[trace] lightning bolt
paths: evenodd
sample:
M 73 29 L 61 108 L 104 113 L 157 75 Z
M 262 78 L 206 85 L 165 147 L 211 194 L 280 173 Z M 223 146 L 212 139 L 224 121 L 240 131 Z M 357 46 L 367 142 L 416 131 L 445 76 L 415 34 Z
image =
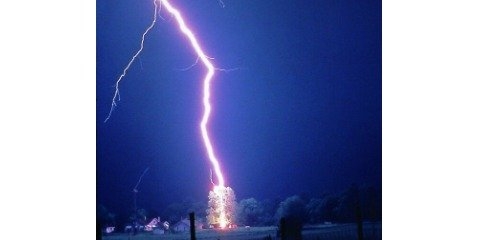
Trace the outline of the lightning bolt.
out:
M 220 166 L 219 162 L 215 154 L 212 143 L 209 136 L 207 127 L 212 109 L 210 101 L 210 87 L 215 71 L 216 70 L 228 72 L 232 70 L 220 69 L 216 69 L 203 50 L 194 34 L 185 22 L 179 10 L 172 6 L 168 0 L 154 0 L 155 10 L 153 21 L 143 34 L 141 41 L 140 48 L 133 56 L 117 80 L 115 86 L 115 92 L 112 101 L 110 110 L 105 122 L 107 122 L 111 116 L 113 110 L 117 104 L 117 100 L 120 101 L 119 85 L 121 81 L 125 76 L 130 67 L 134 61 L 139 55 L 143 49 L 145 37 L 154 26 L 157 19 L 158 6 L 157 1 L 161 2 L 160 7 L 164 6 L 167 11 L 172 15 L 176 21 L 181 32 L 185 35 L 198 57 L 194 65 L 199 61 L 206 67 L 207 71 L 203 81 L 203 101 L 204 111 L 200 125 L 201 134 L 208 157 L 208 158 L 212 165 L 219 185 L 214 186 L 213 191 L 219 198 L 219 204 L 218 208 L 219 214 L 219 223 L 221 228 L 225 228 L 229 222 L 226 218 L 226 190 L 224 178 Z M 220 0 L 221 5 L 224 7 L 224 3 Z
M 224 178 L 218 160 L 215 155 L 213 147 L 208 132 L 207 125 L 211 113 L 210 94 L 210 85 L 215 72 L 215 68 L 206 55 L 200 46 L 194 34 L 187 25 L 182 17 L 180 12 L 170 4 L 168 0 L 159 0 L 169 13 L 173 15 L 181 31 L 188 39 L 192 47 L 205 67 L 208 69 L 203 81 L 203 97 L 204 113 L 200 125 L 203 141 L 210 161 L 213 166 L 218 182 L 218 185 L 214 187 L 214 191 L 220 198 L 218 209 L 220 213 L 219 219 L 220 227 L 225 228 L 228 223 L 226 219 L 225 206 L 225 191 Z
M 204 113 L 200 125 L 202 136 L 209 159 L 213 166 L 218 182 L 218 186 L 224 187 L 224 178 L 220 167 L 219 162 L 215 155 L 213 147 L 211 141 L 209 137 L 207 126 L 209 118 L 211 113 L 210 95 L 210 89 L 211 81 L 214 75 L 215 71 L 215 67 L 209 60 L 207 56 L 204 52 L 200 46 L 197 39 L 193 33 L 190 29 L 186 24 L 180 12 L 170 4 L 168 0 L 160 0 L 162 4 L 170 14 L 172 14 L 178 24 L 181 31 L 188 39 L 192 47 L 197 54 L 200 60 L 207 69 L 207 72 L 204 78 L 203 83 L 203 97 Z

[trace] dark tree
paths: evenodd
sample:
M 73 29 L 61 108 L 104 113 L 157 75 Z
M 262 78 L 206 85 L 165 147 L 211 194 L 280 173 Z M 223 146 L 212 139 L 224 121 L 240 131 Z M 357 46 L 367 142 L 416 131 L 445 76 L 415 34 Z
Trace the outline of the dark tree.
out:
M 263 213 L 260 219 L 261 225 L 266 226 L 271 226 L 277 224 L 275 217 L 276 212 L 279 207 L 281 200 L 278 198 L 274 200 L 271 200 L 267 199 L 260 202 L 263 209 Z
M 336 196 L 332 195 L 326 195 L 321 202 L 320 211 L 319 209 L 320 214 L 319 219 L 320 217 L 320 222 L 325 222 L 330 221 L 328 222 L 333 222 L 337 221 L 337 218 L 335 212 L 336 207 L 337 209 L 338 203 L 338 199 Z
M 145 209 L 141 208 L 133 212 L 130 216 L 130 220 L 133 224 L 134 228 L 134 232 L 138 231 L 140 225 L 145 225 L 147 222 L 148 213 Z
M 380 221 L 382 213 L 381 192 L 374 187 L 370 186 L 366 186 L 359 189 L 361 209 L 362 211 L 361 213 L 363 217 L 363 219 L 373 221 Z
M 165 220 L 167 220 L 172 223 L 175 223 L 181 220 L 182 217 L 186 217 L 187 211 L 182 204 L 178 203 L 173 203 L 169 205 L 168 205 L 165 210 L 164 209 L 163 215 L 165 218 Z
M 319 199 L 315 198 L 311 198 L 309 202 L 306 207 L 306 208 L 308 215 L 308 219 L 309 223 L 316 224 L 321 222 L 321 217 L 320 219 L 321 213 L 321 207 L 322 201 Z
M 307 220 L 308 216 L 306 209 L 306 205 L 302 199 L 298 196 L 292 196 L 281 202 L 276 214 L 277 219 L 279 219 L 280 230 L 282 239 L 301 239 L 301 232 L 303 225 Z
M 359 204 L 359 200 L 358 199 L 359 195 L 358 193 L 359 191 L 357 186 L 356 185 L 352 185 L 345 191 L 340 194 L 337 207 L 335 210 L 338 220 L 338 221 L 343 222 L 355 222 L 356 218 L 357 204 Z
M 162 216 L 166 220 L 167 220 L 171 223 L 175 223 L 183 219 L 188 219 L 189 213 L 194 212 L 197 220 L 204 220 L 206 215 L 207 204 L 203 202 L 196 202 L 190 199 L 186 199 L 179 203 L 173 203 L 167 206 L 164 210 Z
M 247 198 L 249 199 L 244 199 L 239 202 L 237 209 L 237 222 L 240 224 L 251 226 L 258 226 L 262 223 L 261 220 L 263 213 L 263 208 L 260 203 L 256 199 L 252 198 Z
M 104 206 L 100 204 L 98 206 L 97 204 L 96 215 L 97 220 L 101 226 L 115 226 L 116 224 L 116 215 L 112 213 Z

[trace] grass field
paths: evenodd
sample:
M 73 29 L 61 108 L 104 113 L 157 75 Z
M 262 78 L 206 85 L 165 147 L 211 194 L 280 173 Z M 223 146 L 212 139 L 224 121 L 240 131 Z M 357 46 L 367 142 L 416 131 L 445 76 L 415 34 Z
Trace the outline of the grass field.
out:
M 240 228 L 224 230 L 211 229 L 199 230 L 196 233 L 196 238 L 199 240 L 252 240 L 268 239 L 269 236 L 272 239 L 280 239 L 276 237 L 277 227 L 252 227 L 250 228 Z M 357 239 L 357 229 L 355 224 L 333 224 L 329 225 L 325 225 L 305 226 L 302 232 L 303 240 L 314 240 L 318 239 L 325 240 L 353 240 Z M 120 233 L 114 234 L 107 236 L 103 236 L 102 240 L 189 240 L 190 236 L 189 231 L 185 233 L 171 233 L 160 235 L 154 235 L 150 233 L 140 233 L 136 235 L 132 235 Z M 381 223 L 364 223 L 363 228 L 364 236 L 364 240 L 381 240 Z
M 253 239 L 262 239 L 268 236 L 275 237 L 276 235 L 276 227 L 252 227 L 250 228 L 240 228 L 223 230 L 215 229 L 211 229 L 197 230 L 196 235 L 197 239 L 207 240 L 228 239 L 234 240 Z M 125 234 L 116 234 L 109 236 L 105 236 L 101 239 L 106 240 L 172 240 L 190 240 L 190 235 L 189 231 L 184 233 L 169 233 L 161 235 L 154 235 L 150 233 L 142 233 L 132 236 Z
M 357 224 L 335 224 L 333 225 L 321 225 L 309 227 L 304 227 L 302 232 L 303 240 L 314 240 L 318 239 L 325 240 L 357 240 Z M 363 223 L 363 234 L 364 240 L 378 240 L 382 239 L 382 232 L 381 223 L 371 223 Z

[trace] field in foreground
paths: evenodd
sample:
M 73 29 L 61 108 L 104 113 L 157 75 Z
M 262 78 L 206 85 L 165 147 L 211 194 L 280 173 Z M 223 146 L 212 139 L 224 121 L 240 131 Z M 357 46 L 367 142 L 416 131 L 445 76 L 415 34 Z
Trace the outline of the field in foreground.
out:
M 242 240 L 279 239 L 276 234 L 277 230 L 277 227 L 253 227 L 249 228 L 242 228 L 223 230 L 207 229 L 197 231 L 196 236 L 197 240 Z M 332 224 L 328 225 L 323 225 L 305 226 L 302 232 L 303 240 L 314 240 L 318 239 L 325 240 L 352 240 L 357 239 L 357 228 L 355 224 Z M 187 233 L 182 233 L 158 235 L 154 235 L 150 233 L 141 233 L 133 236 L 133 235 L 119 233 L 108 236 L 103 236 L 102 240 L 187 240 L 191 238 L 189 232 Z M 381 240 L 381 222 L 377 223 L 364 223 L 363 227 L 364 235 L 364 240 Z

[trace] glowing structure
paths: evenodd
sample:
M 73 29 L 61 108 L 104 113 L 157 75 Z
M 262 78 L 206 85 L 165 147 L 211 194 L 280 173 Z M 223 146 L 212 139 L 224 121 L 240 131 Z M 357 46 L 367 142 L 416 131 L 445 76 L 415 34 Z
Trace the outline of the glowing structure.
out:
M 201 133 L 208 157 L 214 169 L 218 184 L 214 186 L 213 191 L 211 191 L 215 196 L 214 212 L 218 213 L 218 223 L 221 228 L 227 227 L 231 222 L 232 217 L 227 216 L 231 216 L 233 207 L 228 205 L 228 193 L 233 191 L 231 188 L 225 186 L 224 178 L 218 160 L 215 155 L 213 147 L 208 132 L 207 125 L 211 113 L 210 94 L 210 85 L 216 69 L 205 54 L 193 33 L 186 24 L 179 11 L 179 10 L 172 6 L 168 0 L 158 0 L 154 0 L 155 12 L 153 21 L 143 34 L 140 48 L 129 62 L 116 82 L 115 89 L 115 93 L 113 97 L 110 112 L 104 122 L 108 121 L 116 104 L 116 100 L 120 101 L 119 87 L 119 83 L 126 74 L 132 63 L 136 59 L 143 49 L 144 40 L 146 35 L 153 27 L 156 22 L 158 9 L 157 1 L 161 3 L 160 7 L 164 6 L 169 13 L 173 15 L 182 33 L 186 36 L 199 59 L 207 69 L 206 77 L 204 77 L 203 94 L 204 113 L 200 125 Z M 224 8 L 224 3 L 220 0 L 220 1 Z
M 207 218 L 208 222 L 213 225 L 217 225 L 224 229 L 227 226 L 232 227 L 232 221 L 234 218 L 236 203 L 234 191 L 229 187 L 221 187 L 215 186 L 213 190 L 209 192 L 208 200 Z

